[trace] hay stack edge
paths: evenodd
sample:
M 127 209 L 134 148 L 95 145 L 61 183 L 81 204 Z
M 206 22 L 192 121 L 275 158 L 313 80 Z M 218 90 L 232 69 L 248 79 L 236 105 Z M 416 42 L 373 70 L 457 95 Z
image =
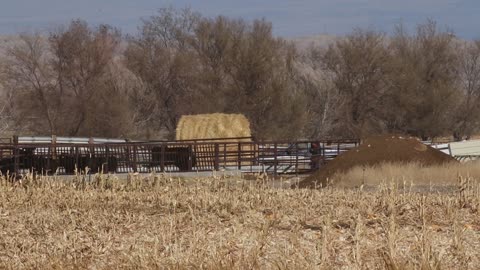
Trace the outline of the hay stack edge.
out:
M 196 140 L 209 139 L 228 138 L 251 137 L 251 133 L 250 124 L 247 118 L 241 114 L 229 114 L 216 113 L 212 114 L 185 115 L 181 117 L 176 130 L 176 140 Z M 239 141 L 249 141 L 252 139 L 240 139 Z

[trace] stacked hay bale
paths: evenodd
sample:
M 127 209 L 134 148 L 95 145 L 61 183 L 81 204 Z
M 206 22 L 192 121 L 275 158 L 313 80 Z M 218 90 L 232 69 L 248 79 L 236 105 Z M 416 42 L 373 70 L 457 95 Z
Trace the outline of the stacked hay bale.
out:
M 177 126 L 176 133 L 176 141 L 189 140 L 194 140 L 198 142 L 219 142 L 224 143 L 219 145 L 220 160 L 222 163 L 227 160 L 226 165 L 236 165 L 236 159 L 233 155 L 240 150 L 252 152 L 247 156 L 243 155 L 244 158 L 254 158 L 254 153 L 252 144 L 248 144 L 251 140 L 251 133 L 250 124 L 247 118 L 241 114 L 231 114 L 216 113 L 212 114 L 187 115 L 182 116 Z M 206 164 L 207 167 L 213 164 L 215 155 L 213 145 L 200 144 L 195 150 L 197 161 L 199 165 Z M 246 165 L 249 162 L 242 162 L 242 165 Z M 242 141 L 246 143 L 242 145 Z
M 190 115 L 182 116 L 177 126 L 176 133 L 176 140 L 198 140 L 207 139 L 228 138 L 251 137 L 250 123 L 244 115 L 240 114 L 229 114 L 215 113 L 213 114 L 208 114 Z

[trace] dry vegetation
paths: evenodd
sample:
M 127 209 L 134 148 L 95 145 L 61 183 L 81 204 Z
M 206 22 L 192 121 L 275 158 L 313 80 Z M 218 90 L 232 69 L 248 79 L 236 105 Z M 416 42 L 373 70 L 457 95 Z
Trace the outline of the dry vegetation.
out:
M 434 166 L 423 166 L 416 162 L 405 164 L 384 163 L 377 166 L 371 167 L 357 166 L 345 173 L 338 174 L 334 175 L 330 181 L 337 187 L 354 187 L 362 185 L 378 185 L 383 182 L 394 180 L 398 184 L 404 185 L 402 183 L 432 186 L 457 185 L 458 183 L 452 182 L 452 179 L 456 179 L 460 176 L 465 176 L 472 179 L 480 179 L 480 161 L 473 161 L 465 164 L 454 163 Z
M 143 179 L 133 175 L 127 180 L 119 180 L 111 176 L 99 175 L 88 181 L 79 175 L 68 181 L 51 177 L 34 180 L 30 176 L 15 185 L 2 180 L 0 190 L 0 268 L 13 269 L 27 268 L 48 269 L 90 268 L 95 269 L 141 268 L 262 269 L 438 269 L 474 269 L 479 265 L 480 231 L 480 219 L 478 213 L 480 202 L 479 186 L 472 179 L 459 177 L 458 187 L 442 193 L 417 193 L 409 184 L 406 190 L 390 183 L 382 183 L 374 190 L 330 188 L 320 190 L 278 189 L 278 180 L 272 181 L 263 177 L 251 181 L 220 176 L 203 179 L 173 179 L 163 175 L 152 175 Z
M 323 36 L 292 40 L 286 40 L 273 34 L 274 24 L 263 19 L 249 20 L 222 16 L 208 17 L 187 8 L 181 10 L 165 7 L 150 17 L 141 19 L 137 32 L 122 36 L 120 29 L 107 25 L 97 25 L 76 19 L 54 30 L 20 34 L 0 40 L 0 127 L 0 131 L 28 135 L 38 135 L 116 137 L 136 139 L 173 139 L 181 117 L 185 115 L 217 113 L 242 113 L 250 120 L 252 134 L 258 139 L 292 139 L 361 138 L 374 134 L 398 133 L 429 139 L 448 137 L 456 140 L 469 139 L 480 131 L 480 41 L 459 40 L 449 28 L 428 19 L 411 30 L 399 24 L 388 34 L 370 29 L 355 28 L 347 35 L 339 37 Z

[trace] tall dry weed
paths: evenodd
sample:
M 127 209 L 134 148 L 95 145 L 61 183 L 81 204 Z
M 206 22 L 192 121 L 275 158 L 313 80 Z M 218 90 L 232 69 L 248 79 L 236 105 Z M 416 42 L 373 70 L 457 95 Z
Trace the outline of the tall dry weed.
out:
M 153 268 L 176 269 L 194 268 L 207 269 L 437 269 L 451 269 L 460 266 L 464 269 L 474 269 L 480 262 L 477 251 L 480 247 L 480 222 L 478 218 L 479 186 L 472 175 L 470 180 L 458 179 L 456 186 L 442 192 L 419 192 L 413 187 L 405 188 L 409 182 L 384 182 L 376 188 L 345 189 L 332 187 L 320 190 L 283 189 L 281 181 L 260 175 L 253 181 L 219 175 L 209 178 L 187 179 L 175 178 L 162 174 L 140 175 L 132 174 L 123 180 L 114 175 L 79 175 L 68 178 L 27 175 L 17 183 L 0 181 L 0 268 L 13 269 L 58 269 L 81 268 L 149 269 Z
M 431 166 L 423 166 L 417 163 L 400 164 L 396 163 L 385 163 L 380 165 L 368 167 L 356 167 L 345 173 L 338 174 L 332 177 L 333 185 L 340 187 L 351 187 L 365 185 L 378 185 L 384 182 L 389 182 L 394 181 L 400 185 L 409 186 L 410 184 L 419 185 L 457 185 L 457 181 L 459 176 L 472 178 L 470 180 L 480 179 L 480 162 L 475 161 L 466 163 L 452 163 L 443 165 Z

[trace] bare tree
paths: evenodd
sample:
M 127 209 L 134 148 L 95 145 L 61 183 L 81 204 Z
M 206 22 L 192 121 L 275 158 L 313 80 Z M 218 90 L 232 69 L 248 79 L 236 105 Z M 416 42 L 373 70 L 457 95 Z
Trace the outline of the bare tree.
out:
M 334 109 L 337 112 L 336 121 L 337 130 L 333 133 L 346 137 L 360 137 L 370 133 L 376 133 L 384 131 L 384 125 L 382 117 L 383 106 L 386 93 L 386 85 L 385 81 L 389 56 L 388 52 L 385 46 L 386 42 L 383 34 L 372 31 L 368 31 L 357 29 L 351 34 L 333 44 L 323 54 L 320 60 L 327 75 L 331 77 L 334 85 L 338 92 L 338 101 Z
M 191 10 L 190 8 L 186 8 L 179 10 L 177 10 L 170 6 L 166 8 L 160 8 L 157 15 L 152 16 L 148 19 L 142 20 L 143 24 L 140 30 L 140 36 L 138 40 L 140 39 L 145 42 L 155 43 L 156 47 L 183 50 L 188 49 L 191 45 L 191 40 L 194 32 L 201 18 L 200 14 Z
M 335 129 L 336 106 L 339 100 L 338 91 L 333 82 L 333 78 L 324 70 L 322 61 L 325 51 L 325 47 L 317 47 L 312 45 L 301 52 L 295 61 L 295 81 L 300 93 L 305 99 L 305 112 L 307 117 L 304 129 L 305 136 L 309 138 L 326 138 L 332 135 Z
M 12 116 L 11 118 L 12 110 L 12 98 L 11 92 L 7 91 L 4 87 L 4 83 L 5 79 L 0 72 L 0 136 L 5 136 L 6 133 L 12 129 Z M 4 60 L 2 56 L 0 56 L 0 71 L 3 70 Z
M 298 90 L 295 80 L 296 75 L 294 65 L 297 54 L 295 49 L 292 45 L 281 39 L 275 38 L 272 33 L 272 25 L 264 20 L 257 20 L 242 27 L 242 22 L 237 22 L 233 25 L 240 25 L 239 30 L 234 31 L 231 54 L 226 65 L 229 85 L 229 93 L 224 97 L 229 105 L 226 112 L 240 112 L 246 114 L 251 122 L 255 135 L 260 138 L 290 138 L 302 136 L 306 119 L 305 100 Z
M 112 136 L 122 133 L 118 125 L 128 118 L 120 119 L 117 116 L 116 121 L 110 123 L 104 116 L 120 111 L 116 108 L 121 105 L 120 100 L 128 95 L 119 92 L 112 80 L 116 79 L 111 74 L 113 61 L 120 39 L 120 34 L 116 29 L 103 25 L 95 29 L 90 28 L 85 22 L 77 20 L 71 22 L 67 28 L 50 33 L 48 39 L 40 35 L 21 35 L 21 43 L 8 50 L 7 64 L 3 70 L 4 77 L 13 97 L 16 123 L 35 133 L 45 133 L 58 135 L 81 136 L 107 135 Z M 106 127 L 111 127 L 107 132 Z
M 82 21 L 73 21 L 66 30 L 60 30 L 50 35 L 49 42 L 52 53 L 55 57 L 51 61 L 52 67 L 55 72 L 58 89 L 60 95 L 68 95 L 73 100 L 71 109 L 75 110 L 75 114 L 68 119 L 70 123 L 67 133 L 70 135 L 86 134 L 88 131 L 84 129 L 85 123 L 92 119 L 96 119 L 95 114 L 101 115 L 101 111 L 95 109 L 93 105 L 96 95 L 103 92 L 101 89 L 108 89 L 108 78 L 109 66 L 112 62 L 114 57 L 115 51 L 120 41 L 120 35 L 118 31 L 108 26 L 103 25 L 95 30 L 90 29 L 86 23 Z
M 131 38 L 126 54 L 126 65 L 142 82 L 143 88 L 135 94 L 135 98 L 143 108 L 142 114 L 144 119 L 149 117 L 158 127 L 166 130 L 170 138 L 173 138 L 177 122 L 181 115 L 192 113 L 206 113 L 221 112 L 246 114 L 250 121 L 256 136 L 265 138 L 286 137 L 304 130 L 300 119 L 305 119 L 304 106 L 300 103 L 301 98 L 295 90 L 292 69 L 292 60 L 295 56 L 295 49 L 282 40 L 273 37 L 271 24 L 263 20 L 259 20 L 249 23 L 242 20 L 232 20 L 221 16 L 213 19 L 203 18 L 189 10 L 177 11 L 170 9 L 161 9 L 159 14 L 145 21 L 139 36 Z
M 12 130 L 11 123 L 12 125 L 12 118 L 11 116 L 12 110 L 11 106 L 12 102 L 11 94 L 3 90 L 0 85 L 0 135 Z
M 169 8 L 160 10 L 158 15 L 152 16 L 149 20 L 145 20 L 141 29 L 141 33 L 136 37 L 130 37 L 128 47 L 125 53 L 125 63 L 131 72 L 141 79 L 143 88 L 135 93 L 134 100 L 138 102 L 136 106 L 143 106 L 139 112 L 138 117 L 161 129 L 165 129 L 169 137 L 173 138 L 177 122 L 181 115 L 189 112 L 188 100 L 191 100 L 193 89 L 193 79 L 195 70 L 195 58 L 188 46 L 192 33 L 199 19 L 199 15 L 187 9 L 178 11 Z
M 447 134 L 450 129 L 457 101 L 457 71 L 458 57 L 456 48 L 455 37 L 450 30 L 441 31 L 433 20 L 418 26 L 415 35 L 409 35 L 402 26 L 397 27 L 396 32 L 392 40 L 390 48 L 393 56 L 391 64 L 392 70 L 389 80 L 391 98 L 389 114 L 389 122 L 391 128 L 419 136 L 425 139 Z
M 16 123 L 25 127 L 30 130 L 40 132 L 47 131 L 51 134 L 58 133 L 58 119 L 63 116 L 61 107 L 57 105 L 62 103 L 63 96 L 59 95 L 57 91 L 56 83 L 53 79 L 54 73 L 49 63 L 48 49 L 48 45 L 44 39 L 39 34 L 29 35 L 24 34 L 20 36 L 20 44 L 8 50 L 7 55 L 6 64 L 3 70 L 4 77 L 6 81 L 6 86 L 14 97 L 16 110 L 15 113 Z
M 226 96 L 229 95 L 233 88 L 231 75 L 233 66 L 232 57 L 235 44 L 245 32 L 247 27 L 245 22 L 241 20 L 236 21 L 220 16 L 213 19 L 201 19 L 195 31 L 195 37 L 192 43 L 198 63 L 197 66 L 197 95 L 201 102 L 193 104 L 195 112 L 210 112 L 231 110 L 233 106 L 237 106 L 237 103 L 229 104 Z
M 464 138 L 468 138 L 480 129 L 480 46 L 480 41 L 479 40 L 472 42 L 464 42 L 460 52 L 459 76 L 460 92 L 460 101 L 458 105 L 453 128 L 453 135 L 456 140 L 460 140 Z
M 89 27 L 86 22 L 79 20 L 46 35 L 21 35 L 20 44 L 9 49 L 0 73 L 7 97 L 0 104 L 0 123 L 16 123 L 16 128 L 33 133 L 79 136 L 125 136 L 137 131 L 137 136 L 158 137 L 162 130 L 173 139 L 178 119 L 184 114 L 220 112 L 245 114 L 249 118 L 255 137 L 267 139 L 310 137 L 356 137 L 385 132 L 403 132 L 427 138 L 452 133 L 459 140 L 480 130 L 480 41 L 460 46 L 451 31 L 439 29 L 433 20 L 417 26 L 416 33 L 410 34 L 401 26 L 397 27 L 394 35 L 390 39 L 380 32 L 358 29 L 324 49 L 312 48 L 301 56 L 292 44 L 273 35 L 271 23 L 264 20 L 248 21 L 223 17 L 205 18 L 189 9 L 162 8 L 156 15 L 144 21 L 137 35 L 128 37 L 127 49 L 121 51 L 121 36 L 118 30 L 109 26 Z

